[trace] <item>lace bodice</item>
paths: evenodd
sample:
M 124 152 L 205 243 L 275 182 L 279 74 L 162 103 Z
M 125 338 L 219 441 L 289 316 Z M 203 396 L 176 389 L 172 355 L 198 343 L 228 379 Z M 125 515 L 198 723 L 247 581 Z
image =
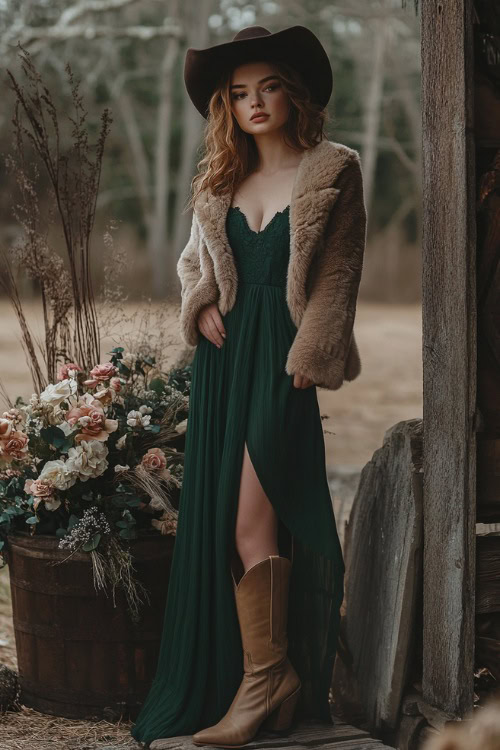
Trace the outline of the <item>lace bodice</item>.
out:
M 245 214 L 236 206 L 231 206 L 228 211 L 226 222 L 226 230 L 229 242 L 232 249 L 240 283 L 248 283 L 278 286 L 286 286 L 286 282 L 290 248 L 289 206 L 275 214 L 269 222 L 260 232 L 256 232 L 249 227 Z

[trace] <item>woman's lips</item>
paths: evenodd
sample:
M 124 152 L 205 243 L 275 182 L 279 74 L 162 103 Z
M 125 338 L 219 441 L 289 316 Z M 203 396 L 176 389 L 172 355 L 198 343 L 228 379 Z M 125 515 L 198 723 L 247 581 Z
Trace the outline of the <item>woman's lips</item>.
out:
M 266 119 L 266 118 L 270 116 L 266 114 L 261 114 L 263 115 L 259 115 L 252 118 L 251 119 L 252 122 L 259 121 Z

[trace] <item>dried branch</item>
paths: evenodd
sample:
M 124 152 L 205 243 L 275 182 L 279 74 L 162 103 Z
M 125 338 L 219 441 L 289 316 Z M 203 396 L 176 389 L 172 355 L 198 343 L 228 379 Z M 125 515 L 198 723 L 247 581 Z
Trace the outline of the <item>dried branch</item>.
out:
M 68 118 L 72 124 L 70 149 L 63 153 L 57 112 L 50 94 L 27 51 L 20 45 L 23 71 L 28 83 L 28 92 L 21 86 L 9 70 L 7 72 L 16 96 L 15 112 L 12 122 L 14 126 L 14 156 L 7 156 L 7 166 L 14 173 L 21 197 L 12 211 L 24 230 L 24 238 L 11 250 L 16 264 L 40 285 L 45 331 L 45 345 L 41 347 L 47 375 L 45 379 L 35 351 L 34 343 L 25 320 L 9 258 L 4 252 L 7 274 L 6 290 L 18 317 L 35 389 L 40 392 L 46 382 L 55 382 L 58 361 L 76 361 L 85 369 L 90 369 L 100 361 L 100 335 L 90 271 L 90 249 L 105 141 L 112 121 L 109 110 L 105 109 L 101 116 L 101 127 L 96 146 L 89 145 L 85 121 L 87 116 L 79 90 L 79 83 L 75 81 L 69 63 L 65 67 L 70 85 L 74 114 Z M 35 162 L 25 159 L 28 141 L 44 167 L 50 183 L 53 206 L 47 216 L 54 216 L 62 230 L 69 270 L 65 269 L 63 260 L 49 245 L 47 227 L 42 228 L 38 199 L 39 172 Z M 22 123 L 21 112 L 25 115 L 29 128 Z M 95 152 L 94 158 L 89 157 L 92 148 Z

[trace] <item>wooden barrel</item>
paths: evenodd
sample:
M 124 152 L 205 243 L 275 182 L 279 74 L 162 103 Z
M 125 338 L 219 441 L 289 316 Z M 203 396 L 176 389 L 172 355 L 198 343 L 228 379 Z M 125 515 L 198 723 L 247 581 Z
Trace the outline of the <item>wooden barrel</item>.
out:
M 130 542 L 135 574 L 147 589 L 151 601 L 141 605 L 139 622 L 133 623 L 128 613 L 124 594 L 117 588 L 114 607 L 112 590 L 95 592 L 90 555 L 78 552 L 57 566 L 51 563 L 63 560 L 70 554 L 67 549 L 59 549 L 57 537 L 21 532 L 8 536 L 7 555 L 9 567 L 13 614 L 22 703 L 43 713 L 70 718 L 108 718 L 116 712 L 124 718 L 135 720 L 154 677 L 158 658 L 171 562 L 175 540 L 171 535 L 148 535 Z

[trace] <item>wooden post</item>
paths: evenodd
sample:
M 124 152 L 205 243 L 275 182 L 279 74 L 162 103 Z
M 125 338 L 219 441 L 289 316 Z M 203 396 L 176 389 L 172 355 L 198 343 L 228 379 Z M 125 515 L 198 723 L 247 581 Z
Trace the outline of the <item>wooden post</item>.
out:
M 422 62 L 423 186 L 423 295 L 424 555 L 423 626 L 423 697 L 430 703 L 456 716 L 461 716 L 473 706 L 475 586 L 476 454 L 475 421 L 476 376 L 475 174 L 473 124 L 473 0 L 442 0 L 421 4 Z

